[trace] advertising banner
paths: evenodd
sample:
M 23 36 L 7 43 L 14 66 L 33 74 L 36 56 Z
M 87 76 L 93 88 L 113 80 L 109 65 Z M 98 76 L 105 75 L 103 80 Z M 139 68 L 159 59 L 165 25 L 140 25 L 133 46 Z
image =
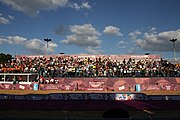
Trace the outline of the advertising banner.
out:
M 29 90 L 30 89 L 30 85 L 28 84 L 15 84 L 14 87 L 15 85 L 15 90 Z
M 8 83 L 0 83 L 0 90 L 13 90 L 13 86 L 15 85 Z
M 45 90 L 61 90 L 61 85 L 55 84 L 45 84 L 44 87 Z
M 133 91 L 137 92 L 151 90 L 166 90 L 170 91 L 176 90 L 180 90 L 179 83 L 180 85 L 180 78 L 173 78 L 175 77 L 169 78 L 162 77 L 144 78 L 115 78 L 105 78 L 101 77 L 103 78 L 56 78 L 58 81 L 58 83 L 52 84 L 38 84 L 37 82 L 35 87 L 35 83 L 30 84 L 16 84 L 4 83 L 0 83 L 0 89 L 7 90 L 33 90 L 37 89 L 42 90 L 56 90 L 75 91 Z
M 91 93 L 93 94 L 88 94 L 88 99 L 91 100 L 104 100 L 104 98 L 102 93 L 98 93 L 100 94 L 94 93 L 95 94 Z
M 115 100 L 128 100 L 130 95 L 126 94 L 116 94 L 115 96 Z
M 54 94 L 49 94 L 48 97 L 50 100 L 64 100 L 64 95 L 66 94 L 60 94 L 52 93 Z
M 97 91 L 101 91 L 106 90 L 107 84 L 107 78 L 66 78 L 68 79 L 64 79 L 64 83 L 67 84 L 68 84 L 74 87 L 75 90 L 85 90 L 92 91 L 96 90 Z

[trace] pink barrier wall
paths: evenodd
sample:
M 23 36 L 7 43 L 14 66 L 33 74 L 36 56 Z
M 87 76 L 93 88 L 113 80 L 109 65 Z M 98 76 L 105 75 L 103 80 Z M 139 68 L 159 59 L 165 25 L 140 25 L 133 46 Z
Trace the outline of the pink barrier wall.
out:
M 33 84 L 29 84 L 31 85 L 27 84 L 16 84 L 4 83 L 0 83 L 0 90 L 33 90 Z
M 180 90 L 180 78 L 164 78 L 159 77 L 155 78 L 55 78 L 59 80 L 59 83 L 57 84 L 39 84 L 39 89 L 42 90 L 66 90 L 70 91 L 77 90 L 96 91 L 136 91 L 135 89 L 135 85 L 140 84 L 140 87 L 141 91 L 152 90 Z M 4 89 L 11 90 L 15 89 L 18 90 L 33 90 L 33 87 L 34 83 L 30 84 L 32 85 L 24 84 L 16 84 L 16 85 L 5 83 L 1 83 L 0 85 L 0 89 Z
M 0 90 L 12 90 L 13 88 L 13 84 L 3 83 L 1 83 L 0 86 Z
M 91 91 L 95 90 L 102 91 L 135 91 L 135 86 L 140 83 L 140 87 L 142 91 L 151 90 L 180 90 L 180 78 L 164 78 L 158 77 L 160 78 L 56 78 L 59 80 L 59 84 L 48 84 L 40 85 L 40 89 L 43 90 L 50 90 L 54 89 L 67 90 L 82 90 Z

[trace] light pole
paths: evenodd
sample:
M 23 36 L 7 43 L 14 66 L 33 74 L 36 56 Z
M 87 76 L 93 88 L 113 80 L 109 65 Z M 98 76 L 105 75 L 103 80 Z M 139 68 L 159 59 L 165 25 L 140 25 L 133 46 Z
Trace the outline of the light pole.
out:
M 176 56 L 175 45 L 175 41 L 176 43 L 177 39 L 172 39 L 169 41 L 173 42 L 173 46 L 174 56 L 174 61 L 176 61 Z
M 48 42 L 50 42 L 52 40 L 47 38 L 43 40 L 47 42 L 47 55 L 48 53 Z

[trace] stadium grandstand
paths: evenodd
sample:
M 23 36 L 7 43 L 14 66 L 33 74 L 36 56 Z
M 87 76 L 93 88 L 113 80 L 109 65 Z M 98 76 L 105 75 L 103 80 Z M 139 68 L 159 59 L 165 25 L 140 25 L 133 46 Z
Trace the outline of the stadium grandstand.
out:
M 39 55 L 35 56 L 21 55 L 17 55 L 11 62 L 3 64 L 1 64 L 1 67 L 0 72 L 3 73 L 13 73 L 11 72 L 18 73 L 38 73 L 41 75 L 39 76 L 48 77 L 179 77 L 179 64 L 174 64 L 166 60 L 164 60 L 158 55 L 45 55 L 47 56 Z
M 67 113 L 69 114 L 73 111 L 102 111 L 104 112 L 102 116 L 107 112 L 112 110 L 116 111 L 120 110 L 120 113 L 117 113 L 117 118 L 124 118 L 131 119 L 130 111 L 135 111 L 139 110 L 148 115 L 153 115 L 148 112 L 154 110 L 158 111 L 163 110 L 179 110 L 180 102 L 179 92 L 180 88 L 180 67 L 179 63 L 175 63 L 161 58 L 160 55 L 88 55 L 84 54 L 74 55 L 60 54 L 58 55 L 17 55 L 11 60 L 0 64 L 0 88 L 1 92 L 0 97 L 0 110 L 17 110 L 15 109 L 24 110 L 54 110 L 71 111 Z M 111 115 L 110 118 L 115 118 L 115 115 Z M 65 118 L 63 119 L 67 119 L 66 114 L 64 114 Z M 128 116 L 122 116 L 126 113 Z M 153 94 L 147 94 L 149 92 Z M 174 92 L 176 94 L 170 94 Z M 125 110 L 125 113 L 121 112 Z
M 41 75 L 39 76 L 48 77 L 179 77 L 179 66 L 178 64 L 174 64 L 166 60 L 164 60 L 159 56 L 161 55 L 45 55 L 47 56 L 39 55 L 35 56 L 21 55 L 17 55 L 11 62 L 3 64 L 1 64 L 1 67 L 0 72 L 3 73 L 7 73 L 11 72 L 18 73 L 38 73 Z
M 66 90 L 82 90 L 121 91 L 121 90 L 134 91 L 136 86 L 137 85 L 141 85 L 141 90 L 180 90 L 179 85 L 180 68 L 179 64 L 175 64 L 161 58 L 160 55 L 96 55 L 78 54 L 76 55 L 61 54 L 57 55 L 18 55 L 10 61 L 6 63 L 2 63 L 0 69 L 0 77 L 1 89 L 10 89 L 14 88 L 11 84 L 15 84 L 18 90 L 20 85 L 15 83 L 23 83 L 24 87 L 20 86 L 25 89 L 33 89 L 31 84 L 37 83 L 40 90 L 51 90 L 55 89 Z M 10 84 L 8 88 L 5 84 Z

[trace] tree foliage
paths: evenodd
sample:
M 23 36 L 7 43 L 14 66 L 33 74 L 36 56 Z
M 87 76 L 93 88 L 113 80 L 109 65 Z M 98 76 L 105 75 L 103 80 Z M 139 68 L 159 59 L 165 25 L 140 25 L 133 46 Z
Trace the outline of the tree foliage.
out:
M 12 57 L 12 55 L 8 54 L 0 53 L 0 63 L 8 63 L 6 62 L 11 61 Z

